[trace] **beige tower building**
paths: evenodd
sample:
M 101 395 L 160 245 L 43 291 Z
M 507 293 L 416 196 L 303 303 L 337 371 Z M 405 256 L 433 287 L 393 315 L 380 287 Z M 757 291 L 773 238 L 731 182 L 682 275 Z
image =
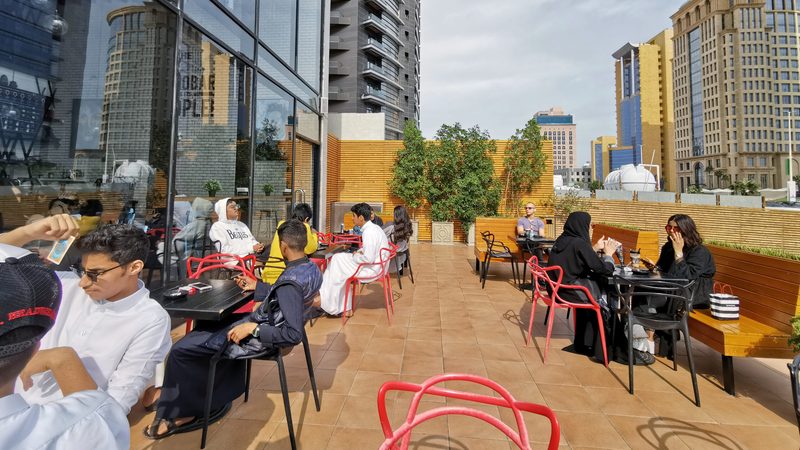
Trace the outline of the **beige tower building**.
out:
M 554 169 L 571 168 L 577 167 L 576 162 L 575 141 L 576 143 L 576 127 L 571 114 L 565 114 L 561 108 L 555 107 L 545 111 L 537 112 L 534 116 L 540 127 L 542 137 L 553 142 L 553 161 Z
M 624 164 L 652 164 L 660 167 L 659 172 L 664 190 L 675 191 L 676 181 L 674 154 L 674 126 L 672 76 L 672 66 L 673 50 L 671 29 L 666 29 L 646 42 L 638 44 L 627 43 L 611 55 L 615 60 L 617 139 L 618 146 L 610 152 L 607 170 L 615 170 Z
M 795 26 L 800 3 L 788 1 L 731 0 L 727 1 L 692 0 L 687 2 L 672 16 L 675 52 L 673 66 L 675 99 L 676 151 L 677 174 L 681 191 L 691 186 L 726 187 L 729 182 L 751 180 L 760 187 L 773 188 L 785 186 L 787 180 L 788 154 L 791 142 L 797 151 L 800 125 L 800 76 L 798 70 L 798 33 Z M 796 175 L 800 164 L 794 157 L 793 168 Z
M 592 179 L 603 182 L 610 171 L 610 150 L 617 145 L 617 141 L 615 136 L 599 136 L 591 141 L 590 156 L 591 154 L 591 163 L 590 161 Z

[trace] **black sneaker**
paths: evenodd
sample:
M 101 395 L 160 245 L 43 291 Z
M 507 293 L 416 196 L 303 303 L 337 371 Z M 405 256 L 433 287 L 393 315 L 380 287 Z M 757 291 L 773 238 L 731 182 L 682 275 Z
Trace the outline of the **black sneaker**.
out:
M 650 365 L 656 362 L 655 356 L 647 352 L 644 352 L 633 348 L 634 365 Z M 628 365 L 627 352 L 623 351 L 618 353 L 616 359 L 619 363 Z

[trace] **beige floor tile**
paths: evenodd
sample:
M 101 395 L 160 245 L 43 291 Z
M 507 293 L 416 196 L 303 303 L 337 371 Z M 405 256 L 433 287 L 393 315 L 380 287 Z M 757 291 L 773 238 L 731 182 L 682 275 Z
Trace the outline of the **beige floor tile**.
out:
M 366 449 L 379 448 L 384 439 L 383 433 L 377 429 L 348 428 L 342 427 L 336 427 L 328 443 L 327 450 L 345 450 Z
M 373 372 L 359 371 L 356 375 L 351 389 L 348 395 L 353 396 L 362 396 L 372 398 L 373 400 L 377 398 L 378 391 L 383 384 L 388 381 L 393 381 L 399 378 L 398 374 L 394 374 Z
M 403 359 L 402 372 L 404 374 L 413 374 L 433 376 L 442 372 L 443 370 L 443 358 L 439 357 L 428 357 L 405 354 Z
M 503 345 L 485 344 L 481 343 L 479 347 L 482 355 L 485 360 L 492 360 L 514 362 L 523 362 L 522 358 L 516 346 L 512 345 Z
M 671 418 L 678 418 L 692 422 L 696 422 L 715 423 L 714 419 L 700 408 L 696 407 L 693 401 L 673 392 L 665 392 L 637 390 L 636 394 L 657 416 Z
M 404 350 L 405 343 L 405 339 L 402 338 L 394 339 L 374 337 L 374 335 L 365 351 L 368 354 L 391 355 L 402 355 Z
M 315 369 L 315 375 L 318 388 L 322 396 L 324 393 L 339 394 L 347 394 L 350 390 L 354 381 L 356 371 L 325 369 Z
M 324 354 L 317 367 L 321 369 L 348 370 L 357 370 L 364 356 L 364 352 L 354 351 L 339 351 L 329 350 Z
M 337 423 L 342 407 L 347 396 L 339 394 L 327 394 L 321 397 L 320 411 L 317 411 L 313 396 L 309 395 L 292 403 L 291 409 L 293 422 L 297 424 L 334 425 Z
M 213 436 L 208 441 L 206 449 L 231 450 L 229 449 L 258 450 L 264 449 L 268 442 L 270 437 L 278 427 L 285 427 L 285 425 L 275 422 L 265 422 L 256 420 L 252 420 L 244 419 L 228 419 Z
M 608 448 L 629 448 L 629 446 L 604 414 L 568 412 L 558 412 L 558 417 L 562 432 L 566 440 L 570 446 L 575 447 Z
M 796 427 L 755 426 L 749 425 L 721 425 L 720 428 L 724 434 L 733 439 L 744 448 L 784 449 L 795 448 L 800 448 L 800 438 Z
M 380 430 L 381 428 L 376 404 L 377 392 L 374 396 L 364 397 L 348 396 L 345 400 L 337 422 L 337 427 L 356 428 L 362 428 Z M 394 409 L 394 400 L 386 400 L 387 411 Z
M 591 398 L 593 403 L 597 405 L 600 411 L 608 415 L 651 417 L 655 415 L 652 410 L 645 405 L 637 396 L 630 395 L 627 389 L 620 388 L 590 387 L 585 387 L 586 392 Z
M 509 383 L 522 383 L 534 381 L 530 372 L 525 364 L 521 362 L 515 362 L 488 360 L 484 359 L 484 363 L 487 369 L 489 378 L 502 385 Z
M 309 450 L 325 448 L 328 444 L 335 427 L 326 425 L 302 424 L 295 427 L 294 431 L 298 449 L 309 449 Z M 264 450 L 281 449 L 291 449 L 291 443 L 289 438 L 288 429 L 285 424 L 280 424 L 274 431 L 267 444 Z
M 402 354 L 374 354 L 370 353 L 364 355 L 364 356 L 359 367 L 359 371 L 366 371 L 390 373 L 394 373 L 399 374 L 401 370 L 403 358 Z
M 677 450 L 682 449 L 690 449 L 680 438 L 679 435 L 666 428 L 661 427 L 658 418 L 654 417 L 643 417 L 627 416 L 607 415 L 615 429 L 623 438 L 626 444 L 633 449 L 673 449 Z

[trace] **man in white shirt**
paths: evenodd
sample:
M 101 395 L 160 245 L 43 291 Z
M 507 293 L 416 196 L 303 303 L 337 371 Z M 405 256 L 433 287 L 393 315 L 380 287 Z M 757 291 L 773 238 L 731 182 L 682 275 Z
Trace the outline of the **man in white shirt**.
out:
M 381 228 L 370 221 L 372 211 L 370 206 L 365 203 L 359 203 L 350 208 L 354 218 L 354 224 L 362 229 L 362 246 L 356 253 L 338 253 L 332 257 L 323 276 L 323 283 L 320 289 L 320 301 L 321 307 L 328 315 L 338 315 L 343 313 L 345 288 L 346 280 L 355 274 L 360 263 L 376 263 L 387 256 L 387 252 L 381 250 L 389 247 L 387 237 Z M 378 278 L 381 274 L 381 269 L 379 265 L 363 266 L 358 275 L 362 278 Z
M 62 284 L 62 301 L 58 316 L 53 327 L 41 341 L 41 348 L 72 347 L 100 389 L 104 390 L 121 405 L 126 414 L 153 382 L 156 366 L 164 360 L 171 345 L 170 318 L 164 309 L 153 299 L 139 278 L 149 246 L 145 232 L 129 225 L 108 225 L 86 235 L 76 243 L 82 254 L 82 267 L 81 276 L 71 272 L 57 272 Z M 73 218 L 59 214 L 20 228 L 0 236 L 0 242 L 21 246 L 42 230 L 75 226 Z M 17 392 L 22 394 L 28 402 L 41 404 L 61 398 L 63 394 L 51 372 L 33 376 L 33 387 L 23 391 L 21 384 L 17 384 Z
M 38 261 L 38 257 L 22 249 L 0 244 L 0 284 L 3 288 L 0 292 L 0 404 L 0 449 L 76 449 L 80 448 L 127 449 L 130 444 L 129 425 L 122 407 L 106 393 L 99 389 L 73 349 L 64 347 L 39 351 L 39 340 L 54 323 L 59 306 L 61 290 L 57 276 Z M 21 395 L 13 393 L 15 381 L 19 375 L 27 387 L 31 384 L 30 375 L 46 371 L 52 373 L 65 397 L 43 405 L 30 405 Z
M 215 203 L 214 209 L 219 219 L 211 226 L 209 233 L 209 238 L 213 241 L 219 242 L 219 252 L 241 256 L 245 256 L 249 254 L 263 252 L 265 246 L 255 239 L 247 225 L 239 221 L 239 206 L 235 201 L 228 198 L 223 198 Z

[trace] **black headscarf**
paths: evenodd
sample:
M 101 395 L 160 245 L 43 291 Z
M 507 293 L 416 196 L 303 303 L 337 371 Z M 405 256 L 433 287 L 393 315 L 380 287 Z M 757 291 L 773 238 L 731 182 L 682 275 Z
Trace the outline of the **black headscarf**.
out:
M 567 240 L 571 240 L 566 238 L 578 238 L 590 243 L 589 229 L 591 222 L 591 216 L 589 213 L 582 211 L 572 212 L 568 217 L 563 228 L 563 232 L 558 238 L 554 244 L 554 248 L 564 248 Z

